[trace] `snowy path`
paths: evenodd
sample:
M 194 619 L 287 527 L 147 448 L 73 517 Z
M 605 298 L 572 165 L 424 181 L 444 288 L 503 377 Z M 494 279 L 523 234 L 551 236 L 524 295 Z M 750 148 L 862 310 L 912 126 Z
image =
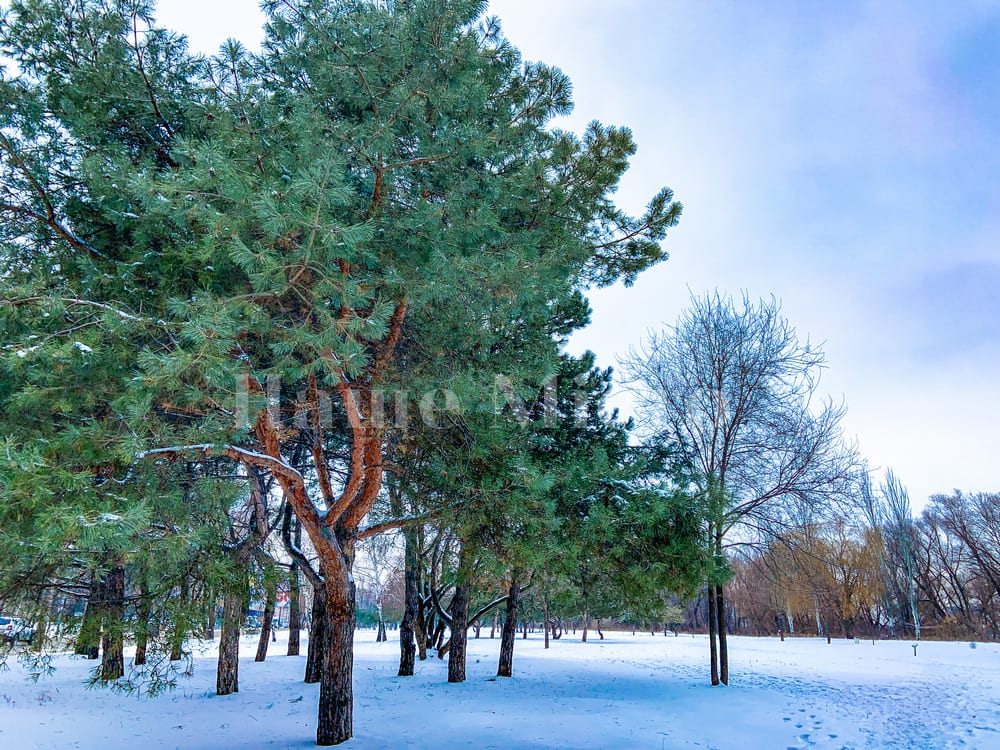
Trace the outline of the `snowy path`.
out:
M 582 644 L 570 634 L 543 651 L 541 638 L 517 639 L 513 680 L 494 679 L 499 641 L 470 639 L 468 681 L 462 685 L 446 684 L 446 665 L 434 658 L 419 664 L 415 678 L 396 678 L 397 644 L 374 644 L 372 632 L 363 632 L 357 642 L 355 739 L 343 746 L 357 750 L 411 748 L 610 750 L 694 748 L 726 750 L 880 748 L 1000 750 L 1000 645 L 923 642 L 915 658 L 909 642 L 826 642 L 818 639 L 732 639 L 733 685 L 726 690 L 707 687 L 706 637 L 609 634 L 607 640 Z M 304 657 L 285 658 L 283 633 L 264 665 L 252 662 L 255 639 L 245 640 L 240 668 L 241 693 L 223 698 L 214 695 L 214 652 L 195 660 L 195 673 L 174 692 L 149 701 L 82 687 L 91 663 L 69 656 L 57 657 L 57 674 L 33 684 L 18 665 L 0 676 L 0 748 L 112 748 L 210 750 L 233 748 L 312 748 L 318 687 L 301 683 Z

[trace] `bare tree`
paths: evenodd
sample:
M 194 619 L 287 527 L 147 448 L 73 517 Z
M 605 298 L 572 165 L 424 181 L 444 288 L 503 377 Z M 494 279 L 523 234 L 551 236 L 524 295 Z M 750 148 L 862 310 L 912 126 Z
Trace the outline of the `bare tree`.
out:
M 402 556 L 400 552 L 400 540 L 398 532 L 390 532 L 366 538 L 359 546 L 359 551 L 363 553 L 357 562 L 356 577 L 369 592 L 375 605 L 378 619 L 376 641 L 382 642 L 387 640 L 387 636 L 383 608 L 385 596 L 395 573 L 399 570 Z
M 901 606 L 901 614 L 909 616 L 916 640 L 920 641 L 921 633 L 917 591 L 916 533 L 908 491 L 891 469 L 886 471 L 884 479 L 880 486 L 880 500 L 878 513 L 885 542 L 886 553 L 889 563 L 891 582 Z
M 780 315 L 780 305 L 773 299 L 754 304 L 745 296 L 740 307 L 717 293 L 696 297 L 671 329 L 651 335 L 644 349 L 631 352 L 624 365 L 637 399 L 640 415 L 650 434 L 684 452 L 697 474 L 700 493 L 708 504 L 707 540 L 717 560 L 708 582 L 708 597 L 712 684 L 729 684 L 726 603 L 724 592 L 726 550 L 730 545 L 760 538 L 784 526 L 795 507 L 839 495 L 855 470 L 855 452 L 842 444 L 840 422 L 846 408 L 831 402 L 817 404 L 816 394 L 825 356 L 819 348 L 800 343 L 793 327 Z
M 945 571 L 955 597 L 959 601 L 950 608 L 967 613 L 967 620 L 971 623 L 977 616 L 981 618 L 981 625 L 988 638 L 991 631 L 995 632 L 997 628 L 996 598 L 1000 595 L 1000 494 L 992 493 L 967 494 L 956 491 L 951 495 L 935 495 L 924 515 L 928 521 L 936 522 L 940 529 L 938 537 L 949 540 L 951 565 L 939 559 L 938 567 Z

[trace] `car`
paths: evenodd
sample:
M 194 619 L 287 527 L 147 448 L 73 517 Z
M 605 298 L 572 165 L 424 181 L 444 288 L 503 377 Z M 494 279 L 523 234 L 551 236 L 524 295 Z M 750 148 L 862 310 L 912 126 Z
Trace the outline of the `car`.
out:
M 0 639 L 9 644 L 13 644 L 17 641 L 29 642 L 32 641 L 35 635 L 35 629 L 31 624 L 19 617 L 9 616 L 4 615 L 0 617 Z

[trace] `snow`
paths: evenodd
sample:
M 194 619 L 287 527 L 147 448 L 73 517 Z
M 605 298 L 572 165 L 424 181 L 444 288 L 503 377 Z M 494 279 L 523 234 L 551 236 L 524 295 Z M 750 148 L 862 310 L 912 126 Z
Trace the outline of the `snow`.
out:
M 92 353 L 94 349 L 81 342 L 77 341 L 73 344 L 80 352 L 85 353 Z
M 841 641 L 731 638 L 732 687 L 708 687 L 706 637 L 612 633 L 584 644 L 569 632 L 546 652 L 538 633 L 516 643 L 513 680 L 494 678 L 499 640 L 469 638 L 468 682 L 457 686 L 446 684 L 446 663 L 434 657 L 418 663 L 415 677 L 397 678 L 398 643 L 375 643 L 372 630 L 357 635 L 355 678 L 355 737 L 344 748 L 527 748 L 632 750 L 636 748 L 800 749 L 885 748 L 1000 748 L 1000 644 L 922 642 L 915 657 L 909 641 Z M 284 657 L 287 633 L 281 631 L 264 664 L 253 663 L 256 637 L 243 638 L 239 694 L 225 697 L 215 696 L 215 644 L 196 643 L 193 676 L 181 680 L 177 690 L 154 699 L 139 699 L 82 686 L 94 662 L 66 655 L 55 657 L 56 673 L 33 684 L 19 665 L 0 675 L 0 746 L 23 748 L 184 748 L 188 750 L 230 748 L 313 748 L 318 686 L 302 684 L 305 657 Z

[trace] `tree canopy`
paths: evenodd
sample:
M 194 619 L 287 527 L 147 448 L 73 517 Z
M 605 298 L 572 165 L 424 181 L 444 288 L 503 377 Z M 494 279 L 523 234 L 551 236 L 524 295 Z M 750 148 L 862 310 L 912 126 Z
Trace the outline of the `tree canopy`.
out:
M 391 423 L 380 418 L 381 394 L 431 385 L 461 395 L 471 411 L 481 411 L 498 373 L 517 383 L 538 382 L 557 371 L 560 340 L 587 320 L 586 287 L 626 282 L 666 256 L 659 244 L 682 210 L 667 189 L 653 196 L 643 217 L 629 217 L 610 199 L 636 148 L 628 129 L 592 123 L 580 137 L 551 125 L 572 107 L 570 82 L 556 67 L 524 61 L 479 0 L 301 0 L 263 3 L 267 18 L 262 50 L 252 54 L 233 41 L 209 59 L 190 54 L 183 37 L 157 27 L 148 0 L 16 0 L 4 14 L 0 44 L 15 66 L 0 82 L 3 297 L 1 310 L 5 514 L 22 507 L 37 531 L 49 516 L 126 519 L 136 530 L 162 515 L 157 483 L 181 463 L 194 484 L 224 474 L 248 497 L 258 474 L 293 509 L 318 556 L 329 619 L 317 738 L 320 744 L 339 744 L 352 734 L 351 677 L 354 594 L 351 568 L 363 521 L 382 492 Z M 202 509 L 212 495 L 198 488 L 183 498 Z M 68 529 L 55 544 L 76 545 L 83 532 Z M 72 498 L 56 511 L 52 497 Z

